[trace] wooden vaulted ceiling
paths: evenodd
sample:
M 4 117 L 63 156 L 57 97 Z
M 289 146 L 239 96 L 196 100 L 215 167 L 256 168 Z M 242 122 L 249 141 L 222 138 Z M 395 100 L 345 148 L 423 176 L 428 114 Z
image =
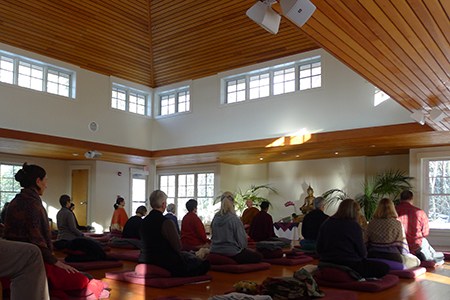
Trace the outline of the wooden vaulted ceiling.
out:
M 447 132 L 450 128 L 450 77 L 450 0 L 310 0 L 318 9 L 301 29 L 283 16 L 278 35 L 271 35 L 248 18 L 244 12 L 254 4 L 255 0 L 230 1 L 132 0 L 85 0 L 81 1 L 61 0 L 16 0 L 0 2 L 0 42 L 64 61 L 102 74 L 114 76 L 152 87 L 156 87 L 215 74 L 219 72 L 320 48 L 324 49 L 386 93 L 410 111 L 421 110 L 425 113 L 428 126 L 421 127 L 415 124 L 396 126 L 391 130 L 384 127 L 348 133 L 349 137 L 339 151 L 348 155 L 380 155 L 384 153 L 407 153 L 408 148 L 447 145 L 449 138 Z M 104 155 L 105 160 L 143 164 L 150 159 L 157 159 L 158 165 L 183 164 L 217 161 L 241 164 L 260 160 L 267 151 L 268 140 L 171 150 L 141 152 L 131 148 L 117 148 L 96 144 L 85 145 L 83 141 L 71 141 L 78 149 L 66 148 L 59 138 L 42 136 L 33 141 L 27 134 L 13 134 L 9 131 L 0 131 L 0 152 L 14 153 L 1 145 L 20 144 L 25 149 L 23 155 L 46 156 L 27 147 L 25 143 L 37 143 L 59 159 L 80 159 L 71 154 L 97 147 L 112 156 Z M 331 157 L 329 147 L 319 145 L 321 141 L 338 140 L 344 133 L 338 132 L 319 135 L 302 144 L 292 145 L 277 154 L 267 154 L 266 159 L 274 160 L 305 159 Z M 447 116 L 441 122 L 434 122 L 428 116 L 430 109 L 437 107 Z M 367 140 L 364 145 L 359 143 L 364 135 L 375 140 Z M 281 12 L 279 4 L 274 4 L 274 9 Z M 318 151 L 309 150 L 312 143 Z M 398 139 L 408 137 L 399 145 Z M 383 145 L 379 149 L 375 141 Z

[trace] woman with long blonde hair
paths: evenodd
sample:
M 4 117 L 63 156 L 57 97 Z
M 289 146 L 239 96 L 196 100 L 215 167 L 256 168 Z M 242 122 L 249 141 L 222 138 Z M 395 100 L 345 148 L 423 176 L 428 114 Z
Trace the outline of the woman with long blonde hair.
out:
M 319 234 L 316 245 L 316 251 L 320 256 L 320 262 L 325 263 L 330 263 L 349 267 L 360 274 L 363 278 L 375 277 L 380 278 L 386 275 L 390 271 L 390 267 L 384 262 L 367 260 L 367 254 L 363 236 L 362 228 L 358 222 L 360 213 L 360 207 L 358 203 L 350 198 L 342 201 L 336 213 L 323 223 L 319 230 Z
M 398 216 L 393 201 L 387 198 L 384 198 L 379 201 L 376 209 L 374 213 L 373 218 L 369 223 L 367 230 L 367 235 L 368 241 L 367 245 L 369 258 L 379 258 L 399 262 L 406 266 L 406 268 L 411 268 L 420 265 L 420 260 L 415 256 L 410 253 L 403 226 L 401 222 L 397 220 Z
M 238 264 L 253 263 L 259 263 L 262 259 L 262 254 L 259 253 L 247 248 L 248 239 L 243 225 L 239 218 L 236 215 L 234 204 L 234 195 L 230 192 L 224 192 L 221 197 L 221 207 L 214 217 L 211 224 L 211 231 L 212 235 L 211 240 L 210 252 L 227 256 L 235 260 Z

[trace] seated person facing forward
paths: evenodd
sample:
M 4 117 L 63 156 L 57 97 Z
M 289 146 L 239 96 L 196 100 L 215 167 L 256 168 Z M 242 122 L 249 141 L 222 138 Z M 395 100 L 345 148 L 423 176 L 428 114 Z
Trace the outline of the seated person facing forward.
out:
M 303 238 L 300 242 L 302 248 L 314 250 L 315 249 L 316 243 L 317 238 L 319 233 L 319 229 L 323 222 L 324 222 L 330 217 L 324 213 L 325 203 L 325 199 L 322 197 L 316 197 L 313 201 L 314 206 L 314 210 L 310 211 L 307 215 L 305 215 L 302 223 L 302 227 L 301 231 Z
M 230 192 L 224 192 L 221 197 L 221 207 L 214 217 L 211 224 L 211 232 L 212 234 L 210 252 L 227 256 L 234 260 L 239 264 L 256 263 L 261 262 L 263 257 L 262 254 L 247 248 L 247 243 L 248 241 L 243 224 L 237 216 L 234 207 L 234 195 Z
M 379 258 L 399 262 L 406 266 L 406 268 L 410 268 L 418 266 L 420 264 L 420 260 L 415 256 L 409 253 L 409 248 L 401 222 L 397 220 L 398 216 L 393 202 L 389 198 L 384 198 L 379 201 L 376 209 L 373 215 L 373 219 L 368 224 L 366 233 L 368 241 L 367 245 L 369 258 Z
M 240 218 L 243 224 L 245 229 L 248 230 L 254 217 L 259 211 L 257 208 L 252 206 L 253 205 L 253 201 L 251 199 L 247 199 L 246 202 L 246 204 L 248 208 L 244 210 L 244 211 L 241 218 Z
M 160 190 L 155 190 L 150 196 L 150 204 L 153 209 L 142 222 L 141 231 L 141 235 L 142 247 L 139 259 L 139 263 L 151 264 L 159 266 L 169 271 L 173 277 L 186 277 L 204 275 L 209 271 L 210 265 L 208 261 L 200 259 L 193 254 L 181 251 L 181 243 L 173 221 L 162 215 L 166 208 L 166 203 L 167 195 Z
M 77 237 L 82 237 L 85 235 L 81 231 L 77 229 L 75 217 L 73 213 L 70 209 L 71 203 L 71 198 L 67 195 L 62 195 L 59 200 L 61 207 L 60 211 L 57 214 L 57 220 L 58 234 L 57 239 L 54 245 L 57 248 L 64 249 L 67 241 L 71 240 Z
M 261 211 L 256 214 L 250 226 L 249 233 L 250 238 L 257 242 L 262 241 L 267 241 L 276 236 L 274 232 L 273 225 L 273 220 L 270 214 L 267 213 L 270 204 L 266 201 L 261 203 Z
M 146 207 L 144 206 L 139 206 L 136 210 L 136 215 L 130 218 L 129 218 L 124 227 L 122 234 L 122 238 L 132 238 L 141 240 L 140 239 L 140 227 L 142 223 L 142 218 L 146 215 L 147 211 Z
M 165 216 L 166 217 L 172 220 L 175 224 L 178 234 L 180 234 L 180 231 L 178 221 L 176 215 L 174 214 L 176 210 L 176 208 L 175 204 L 171 203 L 172 204 L 168 204 L 166 209 L 167 213 Z
M 210 240 L 206 236 L 205 228 L 201 220 L 197 215 L 197 207 L 198 203 L 195 199 L 191 199 L 185 204 L 188 212 L 184 217 L 182 221 L 181 232 L 181 237 L 180 239 L 182 244 L 188 246 L 193 246 L 196 248 L 209 248 Z
M 390 267 L 386 263 L 378 261 L 367 260 L 367 253 L 363 238 L 362 228 L 358 222 L 360 207 L 358 203 L 351 199 L 347 199 L 342 201 L 336 213 L 324 222 L 320 228 L 318 238 L 316 244 L 316 251 L 320 256 L 319 262 L 329 263 L 346 266 L 357 272 L 364 278 L 375 277 L 380 278 L 389 273 Z

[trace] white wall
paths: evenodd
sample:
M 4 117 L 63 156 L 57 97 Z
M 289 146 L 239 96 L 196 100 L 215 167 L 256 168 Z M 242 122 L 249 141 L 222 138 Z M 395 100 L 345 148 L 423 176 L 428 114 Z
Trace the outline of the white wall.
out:
M 153 149 L 163 149 L 241 141 L 277 137 L 293 134 L 303 129 L 310 133 L 324 132 L 349 129 L 411 122 L 410 113 L 393 100 L 387 100 L 374 108 L 374 86 L 324 51 L 316 50 L 310 52 L 226 72 L 204 78 L 191 81 L 191 92 L 192 112 L 176 116 L 158 118 L 154 120 L 152 143 Z M 318 54 L 322 55 L 322 64 L 323 84 L 322 88 L 306 91 L 302 91 L 227 105 L 221 105 L 220 87 L 222 78 L 283 63 L 295 61 Z M 166 87 L 162 87 L 155 90 L 156 93 Z M 168 90 L 175 86 L 167 86 Z
M 252 185 L 269 184 L 277 190 L 278 194 L 272 193 L 261 193 L 261 196 L 268 197 L 272 204 L 269 212 L 273 217 L 275 221 L 292 214 L 295 209 L 291 206 L 287 207 L 283 205 L 288 201 L 294 201 L 296 213 L 299 214 L 299 208 L 304 204 L 304 200 L 307 196 L 307 189 L 309 185 L 314 189 L 314 196 L 319 196 L 328 190 L 336 188 L 345 191 L 351 198 L 362 192 L 362 184 L 366 178 L 390 168 L 402 170 L 409 174 L 409 162 L 408 155 L 394 155 L 392 156 L 366 157 L 359 157 L 279 162 L 264 164 L 236 166 L 228 169 L 221 168 L 221 183 L 227 178 L 236 177 L 236 184 L 234 189 L 227 188 L 233 192 L 239 189 L 244 191 Z M 336 207 L 331 206 L 326 208 L 326 213 L 331 215 L 336 211 Z
M 0 49 L 71 70 L 77 73 L 76 90 L 77 88 L 76 99 L 68 98 L 43 92 L 39 92 L 17 86 L 0 83 L 0 127 L 4 128 L 83 140 L 148 150 L 151 146 L 151 118 L 111 109 L 111 95 L 112 81 L 124 83 L 124 80 L 114 80 L 107 76 L 96 73 L 65 63 L 0 43 Z M 92 120 L 99 124 L 98 132 L 92 132 L 88 129 L 88 125 Z M 128 85 L 150 93 L 152 89 L 134 84 L 128 82 Z

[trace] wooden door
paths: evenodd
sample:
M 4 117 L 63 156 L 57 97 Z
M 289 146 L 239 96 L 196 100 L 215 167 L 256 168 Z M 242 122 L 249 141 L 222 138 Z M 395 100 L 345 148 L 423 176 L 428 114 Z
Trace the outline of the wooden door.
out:
M 88 176 L 89 170 L 72 170 L 72 201 L 75 205 L 75 209 L 74 212 L 78 222 L 79 226 L 87 226 L 87 214 L 88 192 Z

